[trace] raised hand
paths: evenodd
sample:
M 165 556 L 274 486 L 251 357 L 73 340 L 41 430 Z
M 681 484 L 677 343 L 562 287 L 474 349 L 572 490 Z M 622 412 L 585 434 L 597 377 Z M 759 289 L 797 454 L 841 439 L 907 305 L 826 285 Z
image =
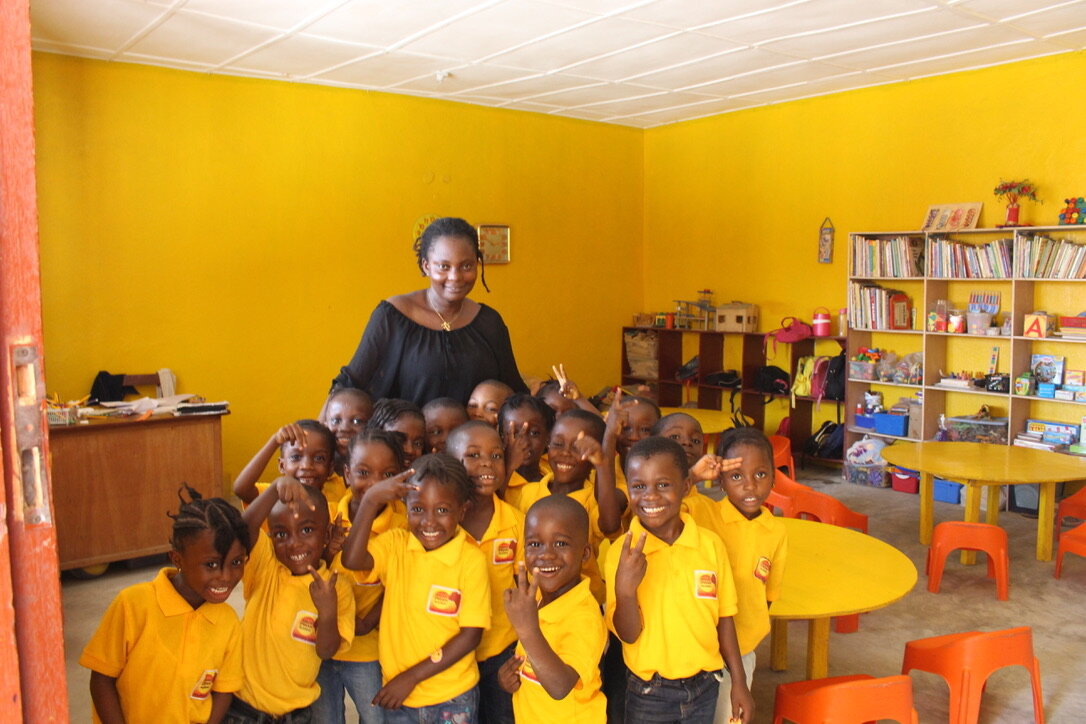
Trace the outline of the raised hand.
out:
M 506 471 L 509 475 L 525 464 L 530 456 L 528 437 L 529 422 L 524 422 L 519 428 L 514 422 L 510 421 L 506 428 L 505 443 Z
M 318 615 L 324 615 L 324 611 L 334 611 L 337 605 L 336 584 L 339 572 L 333 571 L 327 580 L 322 578 L 318 571 L 309 565 L 309 571 L 313 579 L 309 587 L 312 599 L 318 611 Z
M 293 515 L 297 518 L 303 510 L 316 511 L 316 505 L 310 496 L 304 485 L 293 477 L 284 475 L 277 478 L 272 484 L 276 489 L 278 499 L 292 511 Z
M 524 632 L 538 629 L 538 604 L 537 600 L 538 582 L 534 579 L 529 583 L 524 562 L 519 562 L 515 574 L 515 587 L 504 590 L 503 595 L 505 610 L 510 622 L 523 639 Z
M 306 430 L 295 423 L 288 423 L 280 428 L 274 435 L 274 439 L 277 445 L 281 446 L 285 443 L 290 442 L 304 449 L 306 447 L 308 434 Z
M 581 430 L 574 441 L 572 446 L 574 452 L 580 460 L 591 462 L 594 466 L 601 466 L 604 462 L 604 456 L 600 443 L 590 436 L 587 436 L 583 430 Z
M 619 561 L 615 576 L 615 588 L 616 596 L 636 597 L 637 589 L 644 577 L 647 570 L 647 559 L 643 552 L 647 538 L 647 533 L 642 532 L 636 544 L 632 545 L 632 532 L 627 532 L 623 538 Z
M 522 656 L 513 655 L 503 663 L 498 672 L 498 681 L 501 688 L 507 693 L 512 694 L 516 692 L 521 686 L 520 668 L 526 658 Z
M 329 541 L 326 546 L 324 556 L 326 561 L 331 561 L 342 549 L 343 543 L 347 534 L 347 527 L 343 520 L 343 513 L 337 513 L 336 517 L 330 524 L 330 532 Z
M 556 367 L 552 365 L 552 371 L 555 378 L 559 383 L 560 387 L 559 390 L 561 395 L 573 401 L 579 400 L 582 396 L 577 385 L 567 377 L 563 363 L 559 363 Z
M 409 491 L 418 489 L 417 483 L 412 482 L 411 478 L 415 472 L 412 467 L 395 476 L 384 479 L 370 487 L 364 494 L 363 502 L 380 507 L 398 500 L 404 499 Z

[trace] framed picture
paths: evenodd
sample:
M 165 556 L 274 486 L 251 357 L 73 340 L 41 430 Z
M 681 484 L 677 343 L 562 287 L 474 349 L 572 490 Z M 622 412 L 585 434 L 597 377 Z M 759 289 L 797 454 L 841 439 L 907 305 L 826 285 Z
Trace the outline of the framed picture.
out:
M 948 204 L 931 206 L 926 215 L 921 231 L 953 231 L 976 228 L 983 203 Z
M 481 250 L 485 264 L 501 264 L 510 262 L 510 227 L 503 225 L 479 225 L 477 228 Z
M 820 228 L 818 248 L 818 263 L 831 263 L 833 250 L 834 236 L 834 227 L 829 217 L 826 217 Z

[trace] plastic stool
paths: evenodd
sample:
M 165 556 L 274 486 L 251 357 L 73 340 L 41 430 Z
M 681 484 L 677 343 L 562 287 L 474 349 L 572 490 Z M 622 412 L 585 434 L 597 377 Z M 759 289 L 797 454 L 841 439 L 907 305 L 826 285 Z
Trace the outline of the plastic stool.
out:
M 1054 575 L 1056 578 L 1060 578 L 1062 570 L 1062 566 L 1064 554 L 1069 552 L 1077 555 L 1086 557 L 1086 522 L 1075 528 L 1061 534 L 1059 538 L 1058 550 Z
M 1033 652 L 1031 627 L 1020 627 L 1001 631 L 959 633 L 911 641 L 906 644 L 902 670 L 903 675 L 914 669 L 939 675 L 947 682 L 950 694 L 949 704 L 950 724 L 974 724 L 978 721 L 981 699 L 987 679 L 995 671 L 1006 666 L 1023 665 L 1030 673 L 1036 724 L 1044 724 L 1043 702 L 1039 663 Z
M 1005 601 L 1009 599 L 1009 570 L 1008 539 L 1006 531 L 997 526 L 988 524 L 956 521 L 946 521 L 935 526 L 927 560 L 928 591 L 938 593 L 946 559 L 952 551 L 960 549 L 985 552 L 988 557 L 988 577 L 994 577 L 996 581 L 998 600 Z
M 880 678 L 874 678 L 868 675 L 852 675 L 782 684 L 777 687 L 774 710 L 774 724 L 781 724 L 785 719 L 802 724 L 851 724 L 886 719 L 893 719 L 904 724 L 917 724 L 918 718 L 913 705 L 911 679 L 905 675 Z

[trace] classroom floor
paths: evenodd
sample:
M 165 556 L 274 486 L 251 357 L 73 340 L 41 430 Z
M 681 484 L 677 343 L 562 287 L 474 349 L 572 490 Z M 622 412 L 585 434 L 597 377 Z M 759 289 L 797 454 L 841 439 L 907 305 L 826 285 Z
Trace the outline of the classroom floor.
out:
M 1081 611 L 1086 598 L 1086 559 L 1068 555 L 1061 580 L 1053 578 L 1054 562 L 1038 562 L 1034 556 L 1036 520 L 1016 513 L 1001 513 L 1000 523 L 1010 535 L 1011 574 L 1010 601 L 997 601 L 993 582 L 984 577 L 984 566 L 962 567 L 954 555 L 948 560 L 940 594 L 927 593 L 923 567 L 926 550 L 917 540 L 918 500 L 915 495 L 840 483 L 837 472 L 814 468 L 799 475 L 800 480 L 836 497 L 870 518 L 870 533 L 902 550 L 922 572 L 916 587 L 906 598 L 884 609 L 862 616 L 858 633 L 830 635 L 830 676 L 861 672 L 879 676 L 899 674 L 904 644 L 909 640 L 948 633 L 981 629 L 992 630 L 1030 624 L 1034 629 L 1034 646 L 1041 663 L 1046 717 L 1051 723 L 1086 720 L 1086 690 L 1080 685 L 1086 678 L 1086 620 Z M 104 610 L 120 589 L 152 577 L 157 566 L 132 569 L 116 563 L 106 575 L 92 581 L 63 580 L 62 587 L 67 672 L 71 722 L 91 721 L 87 671 L 77 665 L 79 653 L 95 629 Z M 1032 722 L 1028 672 L 1017 666 L 994 673 L 985 692 L 980 720 L 983 724 Z M 807 626 L 795 621 L 789 629 L 789 671 L 777 673 L 768 669 L 768 639 L 759 646 L 754 688 L 758 722 L 770 722 L 775 686 L 803 678 Z M 913 672 L 915 698 L 921 722 L 948 721 L 947 686 L 935 675 Z M 935 502 L 935 521 L 961 519 L 961 506 Z M 241 613 L 240 585 L 230 600 Z

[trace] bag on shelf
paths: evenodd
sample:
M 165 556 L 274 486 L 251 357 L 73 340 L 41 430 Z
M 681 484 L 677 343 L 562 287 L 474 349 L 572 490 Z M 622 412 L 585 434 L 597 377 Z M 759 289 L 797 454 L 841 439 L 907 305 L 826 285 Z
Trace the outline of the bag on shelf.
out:
M 824 369 L 830 358 L 823 356 L 804 356 L 798 360 L 796 368 L 796 376 L 791 389 L 792 393 L 792 407 L 795 407 L 797 397 L 807 397 L 818 396 L 819 391 L 816 387 L 817 376 L 822 369 L 822 380 L 824 383 Z
M 763 341 L 763 354 L 767 353 L 768 343 L 772 338 L 773 344 L 773 357 L 776 353 L 777 343 L 793 343 L 810 338 L 813 334 L 812 327 L 795 317 L 785 317 L 781 323 L 781 327 L 766 334 Z
M 790 375 L 784 369 L 771 365 L 757 367 L 754 374 L 753 385 L 754 390 L 768 395 L 781 394 L 788 394 L 790 390 Z M 767 405 L 773 397 L 769 397 L 762 402 Z
M 731 410 L 734 412 L 735 408 L 735 399 L 741 390 L 742 382 L 741 375 L 735 370 L 725 370 L 720 372 L 708 373 L 703 379 L 704 384 L 732 390 L 729 401 Z
M 846 354 L 843 350 L 840 354 L 829 359 L 826 369 L 826 374 L 821 393 L 820 399 L 843 401 L 845 396 L 845 384 L 848 365 Z
M 675 374 L 676 380 L 681 381 L 696 379 L 698 375 L 700 366 L 699 357 L 696 355 L 678 369 Z

